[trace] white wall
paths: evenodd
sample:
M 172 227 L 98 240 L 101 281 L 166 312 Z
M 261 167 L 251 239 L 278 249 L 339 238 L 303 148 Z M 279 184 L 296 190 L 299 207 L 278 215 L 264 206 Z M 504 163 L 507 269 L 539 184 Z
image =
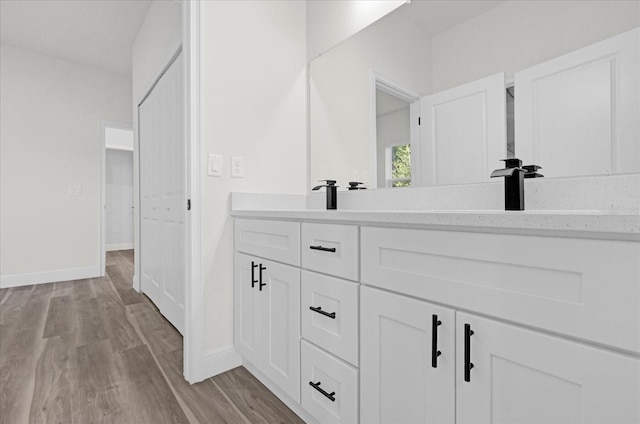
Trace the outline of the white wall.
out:
M 307 52 L 309 61 L 321 54 L 407 2 L 404 0 L 307 0 Z
M 553 1 L 509 1 L 451 29 L 433 36 L 433 93 L 500 72 L 506 72 L 507 78 L 512 78 L 515 72 L 623 32 L 640 25 L 640 1 L 594 0 L 590 1 L 557 0 Z
M 327 53 L 312 61 L 310 69 L 310 174 L 312 182 L 323 179 L 334 179 L 340 181 L 341 186 L 355 179 L 369 181 L 372 162 L 372 125 L 373 83 L 370 72 L 375 71 L 393 80 L 402 87 L 422 95 L 430 91 L 431 72 L 430 36 L 409 22 L 403 14 L 393 13 L 356 34 Z
M 172 0 L 156 0 L 151 3 L 144 21 L 135 39 L 132 52 L 132 76 L 133 98 L 136 107 L 154 82 L 166 66 L 173 55 L 181 45 L 182 35 L 182 7 L 180 3 Z
M 48 281 L 67 272 L 97 275 L 99 266 L 100 204 L 100 159 L 101 145 L 100 120 L 131 123 L 131 86 L 129 77 L 104 71 L 2 44 L 0 48 L 0 122 L 0 169 L 0 265 L 3 285 L 13 284 L 17 281 L 28 283 Z M 82 196 L 68 196 L 68 186 L 82 186 Z
M 106 250 L 120 250 L 133 248 L 133 200 L 134 196 L 133 189 L 133 151 L 107 149 L 105 163 L 105 183 L 106 187 L 105 198 L 105 236 Z
M 231 348 L 233 340 L 233 220 L 229 215 L 230 191 L 301 194 L 307 192 L 306 111 L 306 57 L 305 2 L 285 1 L 208 1 L 202 3 L 201 15 L 202 23 L 202 131 L 203 155 L 201 164 L 202 174 L 202 272 L 204 283 L 204 350 L 210 352 Z M 221 154 L 223 158 L 223 177 L 207 177 L 207 153 Z M 232 155 L 245 157 L 245 178 L 230 178 L 230 159 Z

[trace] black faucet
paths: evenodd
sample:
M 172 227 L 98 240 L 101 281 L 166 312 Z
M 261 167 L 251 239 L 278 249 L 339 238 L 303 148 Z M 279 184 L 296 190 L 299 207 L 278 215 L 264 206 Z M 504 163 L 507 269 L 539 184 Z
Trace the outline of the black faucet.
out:
M 349 185 L 348 190 L 362 190 L 367 189 L 367 188 L 361 185 L 365 184 L 361 182 L 350 182 L 348 183 Z
M 538 178 L 544 176 L 536 171 L 542 168 L 537 165 L 532 165 L 522 166 L 522 160 L 516 158 L 504 159 L 506 168 L 494 170 L 491 175 L 491 178 L 498 177 L 505 177 L 505 210 L 520 211 L 524 210 L 524 178 Z
M 326 210 L 333 210 L 337 209 L 337 188 L 335 180 L 320 180 L 320 182 L 326 182 L 326 184 L 317 186 L 311 190 L 318 190 L 321 188 L 326 187 Z

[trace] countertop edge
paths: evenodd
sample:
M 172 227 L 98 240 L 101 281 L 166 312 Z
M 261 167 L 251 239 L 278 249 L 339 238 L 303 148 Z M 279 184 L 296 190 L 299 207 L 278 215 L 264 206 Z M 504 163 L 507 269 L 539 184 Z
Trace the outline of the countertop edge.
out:
M 322 222 L 334 224 L 369 225 L 387 227 L 491 233 L 609 240 L 628 241 L 640 241 L 640 215 L 612 214 L 593 212 L 559 213 L 539 211 L 532 213 L 489 211 L 485 212 L 481 211 L 466 212 L 452 211 L 423 212 L 415 211 L 356 211 L 350 210 L 336 211 L 314 210 L 230 210 L 231 217 L 242 218 Z

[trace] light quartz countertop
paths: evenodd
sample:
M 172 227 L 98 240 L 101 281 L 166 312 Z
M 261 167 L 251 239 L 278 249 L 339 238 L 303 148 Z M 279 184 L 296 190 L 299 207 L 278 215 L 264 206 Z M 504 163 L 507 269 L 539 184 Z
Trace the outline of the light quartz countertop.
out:
M 516 234 L 636 241 L 640 241 L 640 215 L 631 213 L 592 211 L 500 211 L 481 210 L 455 211 L 403 211 L 381 210 L 371 211 L 349 210 L 336 210 L 332 211 L 307 209 L 275 210 L 244 210 L 232 209 L 231 215 L 238 218 L 269 219 L 349 224 L 393 227 Z
M 640 241 L 640 173 L 621 175 L 563 178 L 547 178 L 533 179 L 526 182 L 525 211 L 504 211 L 504 185 L 498 182 L 480 183 L 455 186 L 439 186 L 402 189 L 361 190 L 352 192 L 338 191 L 338 210 L 328 211 L 324 209 L 326 199 L 324 193 L 301 194 L 231 193 L 231 215 L 240 218 L 269 219 L 320 222 L 392 227 L 549 236 L 634 241 Z

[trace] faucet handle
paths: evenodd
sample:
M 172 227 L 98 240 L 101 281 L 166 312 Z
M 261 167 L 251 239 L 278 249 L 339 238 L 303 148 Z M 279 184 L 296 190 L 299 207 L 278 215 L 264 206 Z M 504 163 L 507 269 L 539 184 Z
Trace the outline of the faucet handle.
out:
M 508 168 L 521 168 L 522 166 L 522 160 L 521 160 L 517 158 L 505 158 L 507 159 L 502 159 L 500 160 L 505 162 L 505 167 Z
M 359 182 L 350 182 L 348 183 L 349 185 L 348 190 L 362 190 L 367 188 L 365 187 L 361 187 L 358 185 L 362 185 L 365 183 Z
M 525 171 L 524 178 L 540 178 L 545 176 L 536 172 L 543 167 L 536 165 L 526 165 L 522 167 Z

